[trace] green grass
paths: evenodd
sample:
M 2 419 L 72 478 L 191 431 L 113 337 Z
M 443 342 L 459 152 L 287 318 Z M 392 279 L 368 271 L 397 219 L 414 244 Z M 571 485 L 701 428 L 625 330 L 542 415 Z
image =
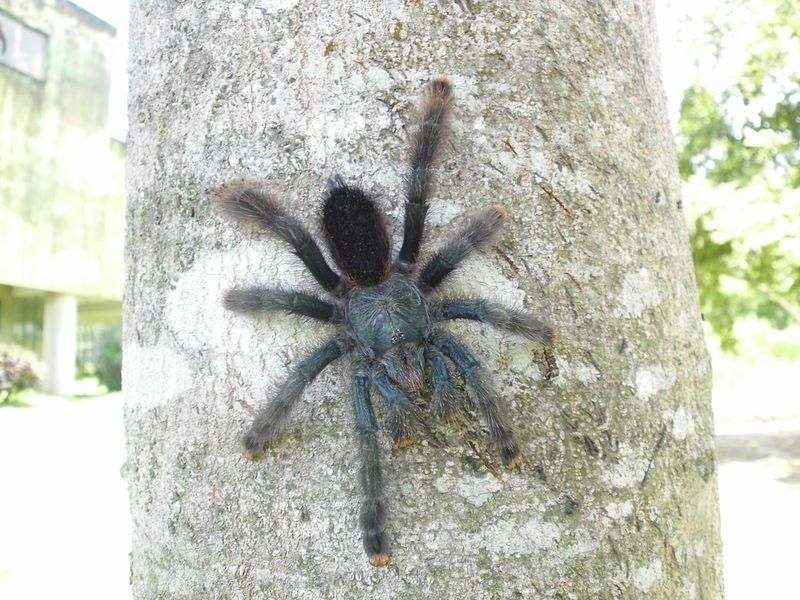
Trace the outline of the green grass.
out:
M 34 406 L 27 401 L 29 396 L 35 392 L 30 391 L 24 391 L 13 395 L 6 400 L 0 403 L 0 408 L 29 408 Z
M 8 400 L 0 403 L 0 408 L 31 408 L 67 402 L 77 404 L 89 400 L 103 398 L 121 398 L 122 392 L 109 392 L 105 386 L 99 383 L 96 377 L 87 377 L 77 380 L 74 390 L 74 394 L 70 397 L 64 397 L 45 393 L 39 390 L 24 390 L 14 395 Z

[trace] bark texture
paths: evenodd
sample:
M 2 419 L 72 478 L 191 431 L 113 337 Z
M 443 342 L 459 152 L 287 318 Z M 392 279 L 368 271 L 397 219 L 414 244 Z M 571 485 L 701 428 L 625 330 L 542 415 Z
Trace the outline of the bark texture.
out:
M 652 1 L 528 0 L 485 2 L 337 0 L 137 1 L 132 8 L 124 386 L 129 459 L 126 466 L 134 524 L 132 579 L 136 598 L 721 598 L 722 585 L 709 368 L 680 199 L 676 163 L 659 72 Z M 249 319 L 223 311 L 221 293 L 233 285 L 273 284 L 315 290 L 298 260 L 278 242 L 222 219 L 213 208 L 210 190 L 236 176 L 265 178 L 293 212 L 316 227 L 324 179 L 336 172 L 378 194 L 396 228 L 400 225 L 408 140 L 422 84 L 440 72 L 452 76 L 456 94 L 453 130 L 428 215 L 428 253 L 463 213 L 500 202 L 510 209 L 512 220 L 494 251 L 472 260 L 448 286 L 448 292 L 472 292 L 546 314 L 562 337 L 550 356 L 535 345 L 471 322 L 452 326 L 485 361 L 507 402 L 528 462 L 522 474 L 506 473 L 474 420 L 439 427 L 421 444 L 401 451 L 382 438 L 393 555 L 388 568 L 371 568 L 363 555 L 358 524 L 357 456 L 346 361 L 327 369 L 304 395 L 290 431 L 262 462 L 248 463 L 238 453 L 238 437 L 289 370 L 330 332 L 324 326 L 282 315 Z

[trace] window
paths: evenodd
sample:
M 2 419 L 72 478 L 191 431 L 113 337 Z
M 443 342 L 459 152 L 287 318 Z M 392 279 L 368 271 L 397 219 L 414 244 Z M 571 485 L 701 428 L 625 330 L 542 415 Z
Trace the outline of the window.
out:
M 4 64 L 29 76 L 39 81 L 44 81 L 47 49 L 47 37 L 40 32 L 30 28 L 0 12 L 0 64 Z

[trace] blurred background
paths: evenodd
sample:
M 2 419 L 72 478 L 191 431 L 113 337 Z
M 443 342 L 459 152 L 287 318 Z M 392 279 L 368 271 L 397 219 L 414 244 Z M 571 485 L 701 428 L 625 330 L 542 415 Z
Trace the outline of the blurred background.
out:
M 123 0 L 0 0 L 0 457 L 0 598 L 128 598 L 129 517 L 125 484 L 120 471 L 124 462 L 120 373 L 120 350 L 126 113 L 127 2 Z M 798 598 L 793 576 L 800 550 L 800 396 L 800 117 L 800 13 L 795 0 L 657 0 L 664 80 L 683 182 L 683 206 L 690 235 L 715 378 L 714 392 L 727 597 L 731 599 Z

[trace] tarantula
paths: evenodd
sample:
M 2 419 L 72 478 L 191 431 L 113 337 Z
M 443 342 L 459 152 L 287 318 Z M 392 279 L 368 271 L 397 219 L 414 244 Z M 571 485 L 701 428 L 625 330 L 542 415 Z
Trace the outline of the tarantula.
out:
M 412 140 L 410 172 L 407 178 L 403 243 L 396 258 L 392 261 L 392 244 L 384 215 L 368 194 L 337 176 L 329 179 L 321 217 L 330 252 L 342 275 L 337 274 L 327 263 L 315 241 L 301 223 L 285 211 L 272 195 L 257 185 L 244 182 L 229 184 L 217 193 L 220 210 L 236 220 L 255 223 L 289 244 L 327 294 L 325 298 L 290 290 L 256 287 L 227 290 L 224 299 L 225 308 L 242 313 L 281 310 L 338 325 L 338 334 L 298 364 L 277 391 L 276 396 L 258 414 L 242 440 L 243 455 L 251 459 L 273 442 L 286 426 L 291 409 L 305 388 L 325 367 L 346 354 L 352 354 L 352 396 L 361 457 L 360 478 L 363 495 L 360 518 L 364 547 L 372 566 L 388 564 L 389 550 L 385 529 L 386 512 L 377 435 L 378 428 L 370 396 L 372 389 L 386 402 L 388 429 L 398 446 L 409 446 L 423 421 L 421 411 L 404 390 L 419 389 L 427 378 L 432 392 L 432 413 L 445 418 L 463 406 L 449 363 L 461 374 L 471 402 L 480 414 L 491 439 L 496 443 L 504 464 L 513 469 L 520 464 L 521 454 L 505 409 L 476 358 L 463 343 L 437 325 L 444 320 L 463 319 L 483 321 L 549 346 L 556 339 L 554 330 L 538 318 L 526 312 L 503 307 L 480 298 L 432 299 L 434 292 L 469 254 L 492 243 L 508 215 L 502 206 L 493 206 L 474 216 L 418 269 L 416 265 L 423 236 L 432 167 L 445 137 L 452 100 L 452 85 L 446 77 L 437 77 L 424 88 L 421 122 Z

